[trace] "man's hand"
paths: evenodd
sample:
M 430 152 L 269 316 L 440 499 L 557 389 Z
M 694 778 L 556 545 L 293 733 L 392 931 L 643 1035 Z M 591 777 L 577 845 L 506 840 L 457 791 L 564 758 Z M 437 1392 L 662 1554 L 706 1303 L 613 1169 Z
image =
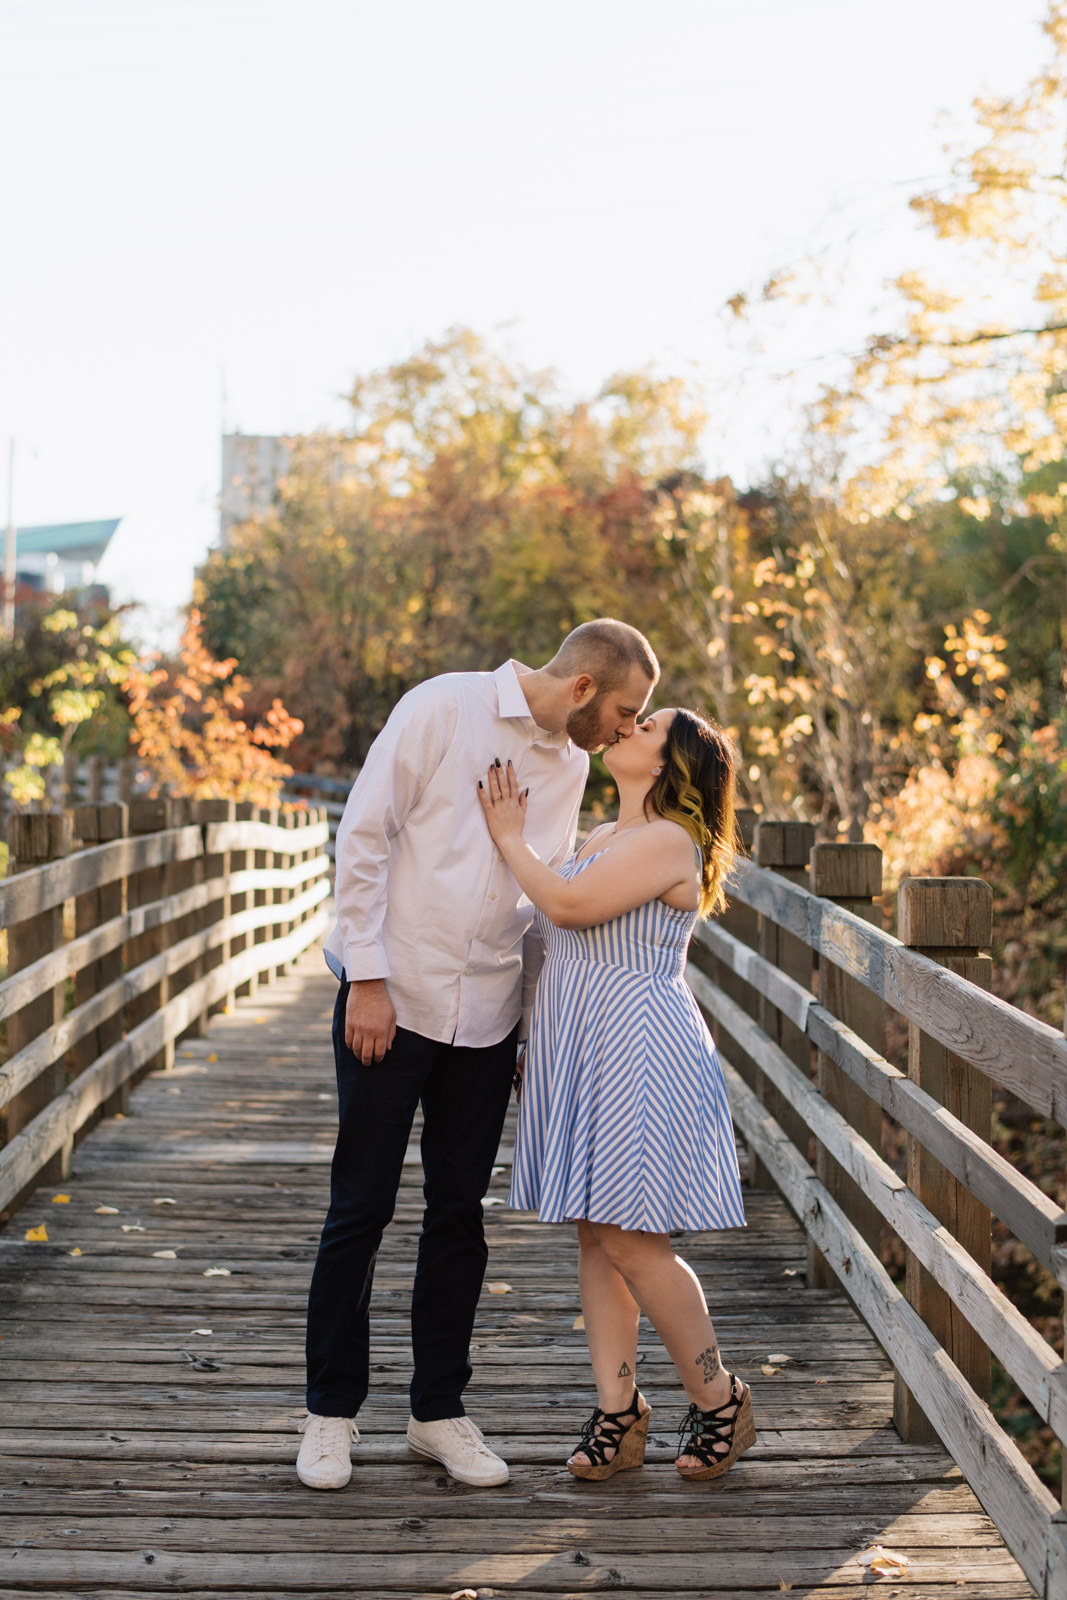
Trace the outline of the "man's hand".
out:
M 394 1041 L 396 1030 L 396 1013 L 382 979 L 351 982 L 347 998 L 345 1022 L 345 1044 L 364 1065 L 379 1064 Z
M 513 1084 L 515 1091 L 515 1098 L 517 1105 L 520 1100 L 527 1053 L 527 1048 L 524 1042 L 518 1054 L 513 1077 Z

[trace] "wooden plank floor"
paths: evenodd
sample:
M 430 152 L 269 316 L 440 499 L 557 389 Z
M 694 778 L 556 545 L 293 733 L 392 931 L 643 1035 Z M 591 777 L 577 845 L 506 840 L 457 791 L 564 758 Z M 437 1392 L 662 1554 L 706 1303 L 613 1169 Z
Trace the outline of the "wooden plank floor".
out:
M 363 1435 L 350 1488 L 334 1495 L 306 1490 L 295 1477 L 305 1297 L 326 1199 L 334 1110 L 328 1019 L 335 987 L 312 952 L 293 975 L 213 1023 L 209 1038 L 179 1047 L 176 1071 L 150 1078 L 134 1093 L 128 1118 L 108 1120 L 78 1150 L 63 1204 L 45 1187 L 0 1235 L 0 1596 L 94 1595 L 106 1600 L 155 1595 L 446 1597 L 455 1594 L 570 1597 L 607 1589 L 633 1596 L 857 1596 L 869 1593 L 857 1555 L 877 1540 L 908 1556 L 908 1578 L 875 1583 L 897 1600 L 1018 1600 L 1033 1593 L 956 1469 L 940 1450 L 903 1447 L 890 1426 L 891 1378 L 885 1359 L 840 1295 L 805 1289 L 803 1237 L 777 1198 L 749 1193 L 747 1231 L 686 1239 L 682 1249 L 703 1278 L 727 1362 L 752 1383 L 760 1444 L 719 1484 L 682 1484 L 673 1469 L 674 1432 L 685 1406 L 675 1377 L 653 1337 L 644 1338 L 639 1378 L 655 1412 L 647 1467 L 602 1485 L 575 1482 L 561 1465 L 594 1401 L 579 1330 L 573 1235 L 506 1210 L 508 1130 L 487 1209 L 492 1253 L 486 1282 L 510 1284 L 509 1293 L 483 1293 L 468 1408 L 512 1464 L 512 1481 L 500 1490 L 468 1490 L 407 1453 L 408 1295 L 420 1207 L 418 1154 L 412 1149 L 396 1216 L 380 1255 L 373 1320 L 373 1394 L 359 1420 Z M 760 1370 L 778 1352 L 791 1357 L 772 1377 Z M 25 1242 L 25 1230 L 43 1222 L 48 1242 Z

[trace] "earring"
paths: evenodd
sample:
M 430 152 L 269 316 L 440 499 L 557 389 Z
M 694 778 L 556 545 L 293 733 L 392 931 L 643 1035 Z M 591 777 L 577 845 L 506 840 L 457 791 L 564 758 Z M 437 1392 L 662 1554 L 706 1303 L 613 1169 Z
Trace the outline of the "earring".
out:
M 656 776 L 660 775 L 662 771 L 662 767 L 656 767 L 652 769 L 652 775 Z

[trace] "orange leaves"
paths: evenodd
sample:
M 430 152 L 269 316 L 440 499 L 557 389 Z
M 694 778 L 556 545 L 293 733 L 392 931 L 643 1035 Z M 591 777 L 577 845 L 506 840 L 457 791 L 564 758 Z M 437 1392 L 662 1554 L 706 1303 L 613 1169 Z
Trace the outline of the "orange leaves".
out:
M 288 747 L 304 728 L 276 697 L 262 721 L 251 724 L 240 716 L 251 683 L 235 673 L 236 659 L 215 660 L 202 641 L 202 614 L 193 607 L 180 645 L 180 665 L 173 669 L 133 667 L 125 684 L 137 752 L 152 768 L 156 793 L 165 783 L 173 794 L 204 798 L 227 798 L 264 805 L 273 804 L 292 769 L 277 759 L 271 752 Z

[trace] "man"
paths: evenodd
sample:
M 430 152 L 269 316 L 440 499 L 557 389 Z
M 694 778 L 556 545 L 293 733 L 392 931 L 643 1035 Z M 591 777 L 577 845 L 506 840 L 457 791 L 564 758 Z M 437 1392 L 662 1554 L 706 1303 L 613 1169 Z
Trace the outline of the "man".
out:
M 522 942 L 534 914 L 490 839 L 477 799 L 477 783 L 493 760 L 512 761 L 520 783 L 531 790 L 526 835 L 541 857 L 558 867 L 572 847 L 591 752 L 632 733 L 659 673 L 655 655 L 641 633 L 611 618 L 575 628 L 548 664 L 535 671 L 511 660 L 492 673 L 451 673 L 422 683 L 402 698 L 370 751 L 347 803 L 336 840 L 336 923 L 325 958 L 341 980 L 333 1029 L 339 1098 L 339 1133 L 332 1167 L 331 1198 L 309 1295 L 307 1418 L 296 1470 L 314 1488 L 342 1488 L 350 1479 L 356 1415 L 368 1392 L 369 1304 L 377 1248 L 393 1210 L 415 1110 L 421 1100 L 425 1208 L 412 1301 L 413 1373 L 408 1441 L 414 1452 L 440 1462 L 460 1482 L 483 1485 L 507 1482 L 508 1470 L 464 1412 L 461 1395 L 470 1377 L 469 1344 L 487 1256 L 481 1213 L 513 1080 L 523 995 Z

